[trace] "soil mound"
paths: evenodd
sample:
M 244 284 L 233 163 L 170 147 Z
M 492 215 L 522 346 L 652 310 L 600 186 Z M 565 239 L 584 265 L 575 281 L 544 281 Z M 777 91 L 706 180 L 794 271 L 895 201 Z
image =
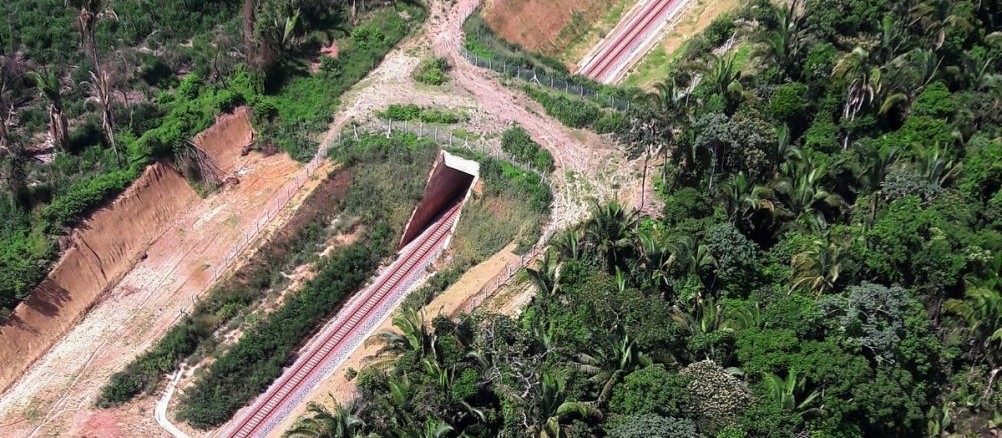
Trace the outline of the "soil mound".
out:
M 220 115 L 213 125 L 195 136 L 193 142 L 209 156 L 214 162 L 215 166 L 225 174 L 229 174 L 236 168 L 243 151 L 254 143 L 254 133 L 250 120 L 250 107 L 243 106 L 235 109 L 233 113 Z
M 551 55 L 556 55 L 567 47 L 561 47 L 569 42 L 559 37 L 562 29 L 570 23 L 575 14 L 579 15 L 578 20 L 588 23 L 602 16 L 614 2 L 610 0 L 487 0 L 484 15 L 489 26 L 505 40 L 516 43 L 529 50 Z
M 4 390 L 12 383 L 59 338 L 71 328 L 98 300 L 104 291 L 117 283 L 145 254 L 150 245 L 167 229 L 179 213 L 199 199 L 183 177 L 170 167 L 160 162 L 148 167 L 140 177 L 113 203 L 96 212 L 73 232 L 70 246 L 46 279 L 36 289 L 30 298 L 16 307 L 11 322 L 0 327 L 0 370 L 0 390 Z

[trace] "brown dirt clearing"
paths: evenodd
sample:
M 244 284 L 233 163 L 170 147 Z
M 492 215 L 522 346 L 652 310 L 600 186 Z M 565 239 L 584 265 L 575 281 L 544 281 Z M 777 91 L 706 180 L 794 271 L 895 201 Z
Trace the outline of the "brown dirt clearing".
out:
M 152 408 L 152 401 L 143 399 L 116 409 L 100 411 L 93 408 L 94 401 L 107 379 L 155 341 L 211 286 L 213 267 L 220 267 L 228 254 L 257 220 L 264 205 L 283 190 L 301 166 L 284 155 L 266 157 L 252 152 L 237 165 L 241 182 L 198 202 L 150 247 L 145 258 L 96 306 L 7 392 L 0 402 L 0 428 L 5 436 L 26 436 L 34 431 L 44 436 L 79 436 L 89 433 L 92 420 L 105 425 L 103 418 L 109 416 L 117 418 L 114 424 L 126 423 L 125 436 L 145 436 L 158 429 L 152 416 L 147 414 Z M 319 183 L 319 179 L 308 179 L 290 204 L 295 206 Z M 263 232 L 286 220 L 288 215 L 280 214 Z M 149 410 L 137 410 L 135 405 L 147 403 Z M 243 263 L 247 254 L 234 261 L 234 266 Z

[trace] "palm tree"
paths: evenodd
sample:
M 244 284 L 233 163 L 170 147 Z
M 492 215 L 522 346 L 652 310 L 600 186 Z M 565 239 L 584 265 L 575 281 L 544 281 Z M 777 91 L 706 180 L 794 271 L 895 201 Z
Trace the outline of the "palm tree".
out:
M 590 241 L 604 258 L 606 262 L 606 268 L 611 272 L 620 265 L 626 255 L 632 247 L 632 240 L 638 220 L 637 212 L 629 212 L 616 201 L 605 204 L 595 203 L 592 216 L 585 226 L 585 233 Z
M 961 165 L 951 160 L 946 159 L 944 150 L 938 143 L 930 147 L 926 147 L 920 144 L 915 145 L 916 155 L 916 163 L 919 173 L 927 182 L 941 187 L 945 187 L 957 177 L 961 169 Z
M 609 345 L 593 348 L 590 353 L 578 353 L 573 364 L 582 372 L 591 376 L 588 380 L 597 384 L 600 389 L 595 402 L 596 407 L 601 407 L 605 405 L 611 396 L 613 388 L 623 376 L 651 363 L 650 359 L 645 356 L 633 340 L 620 328 L 618 337 Z
M 290 2 L 280 2 L 265 0 L 245 0 L 242 8 L 243 22 L 243 30 L 248 59 L 251 66 L 260 71 L 267 72 L 284 61 L 302 10 L 298 8 L 293 9 L 294 5 Z
M 77 25 L 80 36 L 80 42 L 85 54 L 93 64 L 96 69 L 98 65 L 98 60 L 96 42 L 94 31 L 97 20 L 100 17 L 102 8 L 102 0 L 66 0 L 65 5 L 77 11 Z
M 805 395 L 806 379 L 802 377 L 798 378 L 798 374 L 796 370 L 790 370 L 785 379 L 773 373 L 765 373 L 763 376 L 763 384 L 766 389 L 766 393 L 771 402 L 777 405 L 783 410 L 803 413 L 821 394 L 817 390 Z
M 709 251 L 708 247 L 695 241 L 691 236 L 681 236 L 670 244 L 671 257 L 669 259 L 668 266 L 680 273 L 692 275 L 699 275 L 704 268 L 711 268 L 717 266 L 717 261 Z
M 662 235 L 659 227 L 652 230 L 643 230 L 638 233 L 639 249 L 640 254 L 637 272 L 644 274 L 640 281 L 647 288 L 662 289 L 669 285 L 668 269 L 670 268 L 669 262 L 672 254 L 669 246 Z
M 415 354 L 414 360 L 418 362 L 426 358 L 437 358 L 436 344 L 437 336 L 425 323 L 425 313 L 412 306 L 406 306 L 400 313 L 393 318 L 393 324 L 399 331 L 389 330 L 378 333 L 373 339 L 383 343 L 383 347 L 375 355 L 382 356 L 386 355 L 397 356 L 410 352 Z
M 108 145 L 112 147 L 117 160 L 121 165 L 121 159 L 114 135 L 114 124 L 112 110 L 113 100 L 111 87 L 108 73 L 95 66 L 96 72 L 90 72 L 91 81 L 80 84 L 87 89 L 90 96 L 88 100 L 96 103 L 101 108 L 102 122 L 102 130 Z
M 733 54 L 728 56 L 713 56 L 708 65 L 702 67 L 706 74 L 705 78 L 715 92 L 717 94 L 724 98 L 727 103 L 727 107 L 732 109 L 742 98 L 749 96 L 740 81 L 741 76 L 741 72 L 736 63 L 736 58 Z
M 864 173 L 859 176 L 858 180 L 863 183 L 865 189 L 872 191 L 878 190 L 891 167 L 897 162 L 899 152 L 898 148 L 874 148 L 864 157 L 862 157 Z
M 357 407 L 354 403 L 350 404 L 345 408 L 335 401 L 332 395 L 328 395 L 335 406 L 333 412 L 322 404 L 312 403 L 308 406 L 307 416 L 298 420 L 296 425 L 286 433 L 285 437 L 294 438 L 353 438 L 362 436 L 360 432 L 365 423 L 356 415 Z
M 426 421 L 423 425 L 412 424 L 408 427 L 400 428 L 391 432 L 394 437 L 401 438 L 445 438 L 455 431 L 455 428 L 443 421 L 436 419 Z
M 790 70 L 795 68 L 805 41 L 804 28 L 806 8 L 802 7 L 799 0 L 792 0 L 784 7 L 775 9 L 775 19 L 778 24 L 775 28 L 762 27 L 754 36 L 755 48 L 752 54 L 765 63 L 772 62 L 781 67 L 782 71 L 795 78 L 797 73 Z
M 526 268 L 527 274 L 539 291 L 540 295 L 546 297 L 558 295 L 560 288 L 560 272 L 561 266 L 554 255 L 553 251 L 547 250 L 544 254 L 543 258 L 537 262 L 537 268 Z
M 544 371 L 540 384 L 533 390 L 532 423 L 529 427 L 529 435 L 541 438 L 565 438 L 569 437 L 565 423 L 570 417 L 576 416 L 601 419 L 602 415 L 601 411 L 591 403 L 576 401 L 567 401 L 564 382 L 556 380 L 548 371 Z
M 41 95 L 45 97 L 49 102 L 48 114 L 49 116 L 49 127 L 50 135 L 57 150 L 62 151 L 67 150 L 69 144 L 68 131 L 68 123 L 65 115 L 63 111 L 62 100 L 62 93 L 59 73 L 54 69 L 43 68 L 40 72 L 38 71 L 29 72 L 29 76 L 35 83 Z
M 879 66 L 873 60 L 870 52 L 861 47 L 857 47 L 840 59 L 835 66 L 832 73 L 833 78 L 844 79 L 847 83 L 846 99 L 843 109 L 843 119 L 854 120 L 856 115 L 864 108 L 874 101 L 881 89 L 881 82 L 882 72 Z
M 565 260 L 577 260 L 581 258 L 580 243 L 580 236 L 578 230 L 572 228 L 564 231 L 557 235 L 553 242 L 553 247 L 555 248 L 560 259 Z
M 815 240 L 811 248 L 792 257 L 792 271 L 791 276 L 792 284 L 790 292 L 803 288 L 819 296 L 835 290 L 838 281 L 842 270 L 842 266 L 847 256 L 847 251 L 843 244 L 833 241 L 830 232 L 827 232 L 824 240 Z
M 958 316 L 967 324 L 966 329 L 973 344 L 977 346 L 976 351 L 996 369 L 992 376 L 999 374 L 997 368 L 1002 362 L 1002 254 L 997 254 L 992 261 L 987 278 L 979 278 L 972 276 L 965 279 L 965 296 L 964 300 L 954 299 L 947 300 L 944 306 L 945 311 Z M 991 381 L 987 387 L 991 388 Z
M 10 133 L 9 129 L 13 124 L 13 119 L 16 114 L 15 108 L 14 95 L 11 85 L 17 83 L 21 83 L 28 71 L 28 61 L 18 53 L 12 56 L 6 56 L 0 53 L 0 151 L 7 149 L 10 138 Z
M 824 219 L 824 212 L 840 207 L 843 201 L 839 195 L 829 191 L 820 185 L 825 175 L 825 169 L 814 166 L 813 161 L 805 158 L 804 160 L 794 161 L 783 163 L 779 168 L 783 176 L 773 184 L 773 189 L 785 206 L 797 217 L 812 212 L 817 220 Z

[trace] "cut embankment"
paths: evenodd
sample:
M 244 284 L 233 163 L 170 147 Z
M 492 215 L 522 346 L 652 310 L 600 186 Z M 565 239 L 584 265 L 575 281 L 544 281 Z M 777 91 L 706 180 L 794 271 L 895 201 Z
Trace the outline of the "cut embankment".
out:
M 117 283 L 145 254 L 150 245 L 168 228 L 175 218 L 199 198 L 183 177 L 167 165 L 157 163 L 147 168 L 141 177 L 121 196 L 109 206 L 96 212 L 71 235 L 71 248 L 67 249 L 53 270 L 28 300 L 18 305 L 9 323 L 0 328 L 0 363 L 5 364 L 0 370 L 0 390 L 5 390 L 60 337 L 75 324 L 109 287 Z
M 224 174 L 231 172 L 237 167 L 240 156 L 248 151 L 254 142 L 254 131 L 250 121 L 251 108 L 244 106 L 236 109 L 233 113 L 220 115 L 212 127 L 200 133 L 194 137 L 193 142 L 208 155 Z
M 484 15 L 491 28 L 506 40 L 517 44 L 529 50 L 551 56 L 559 56 L 584 35 L 611 10 L 618 6 L 619 0 L 488 0 L 484 9 Z

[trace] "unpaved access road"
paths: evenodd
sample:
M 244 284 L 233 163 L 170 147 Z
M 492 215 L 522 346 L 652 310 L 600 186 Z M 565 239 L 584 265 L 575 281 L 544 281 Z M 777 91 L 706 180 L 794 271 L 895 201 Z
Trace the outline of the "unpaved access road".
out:
M 239 164 L 240 184 L 226 188 L 193 205 L 149 249 L 144 260 L 140 262 L 88 312 L 86 316 L 39 360 L 0 398 L 0 436 L 121 436 L 125 434 L 145 435 L 156 430 L 156 425 L 139 418 L 120 419 L 114 413 L 94 411 L 93 404 L 101 387 L 107 379 L 155 341 L 211 286 L 212 272 L 221 266 L 227 255 L 258 218 L 262 207 L 286 187 L 287 183 L 302 167 L 284 155 L 268 157 L 253 153 Z M 298 203 L 320 180 L 308 180 L 290 204 Z M 280 215 L 272 224 L 281 223 L 284 216 Z
M 152 249 L 146 258 L 60 342 L 0 399 L 0 436 L 165 436 L 153 418 L 154 397 L 141 398 L 117 409 L 94 409 L 93 402 L 107 378 L 156 341 L 194 303 L 193 298 L 210 287 L 206 272 L 227 253 L 233 241 L 253 223 L 256 212 L 292 174 L 297 165 L 276 156 L 245 164 L 240 186 L 215 194 L 191 209 Z M 449 5 L 444 1 L 431 1 L 432 12 L 420 35 L 392 51 L 381 65 L 346 94 L 324 141 L 329 141 L 350 122 L 371 119 L 373 112 L 395 102 L 464 109 L 472 116 L 466 130 L 497 135 L 513 122 L 522 124 L 538 142 L 553 153 L 558 167 L 553 179 L 555 202 L 549 229 L 562 228 L 586 218 L 591 200 L 617 198 L 631 206 L 639 200 L 640 168 L 628 162 L 610 139 L 585 131 L 567 128 L 544 114 L 542 108 L 521 93 L 503 86 L 492 73 L 478 69 L 456 55 L 463 20 L 479 3 L 475 0 L 462 0 Z M 442 88 L 413 84 L 409 74 L 429 52 L 444 54 L 453 62 L 453 83 Z M 289 214 L 297 206 L 294 200 L 287 209 Z

